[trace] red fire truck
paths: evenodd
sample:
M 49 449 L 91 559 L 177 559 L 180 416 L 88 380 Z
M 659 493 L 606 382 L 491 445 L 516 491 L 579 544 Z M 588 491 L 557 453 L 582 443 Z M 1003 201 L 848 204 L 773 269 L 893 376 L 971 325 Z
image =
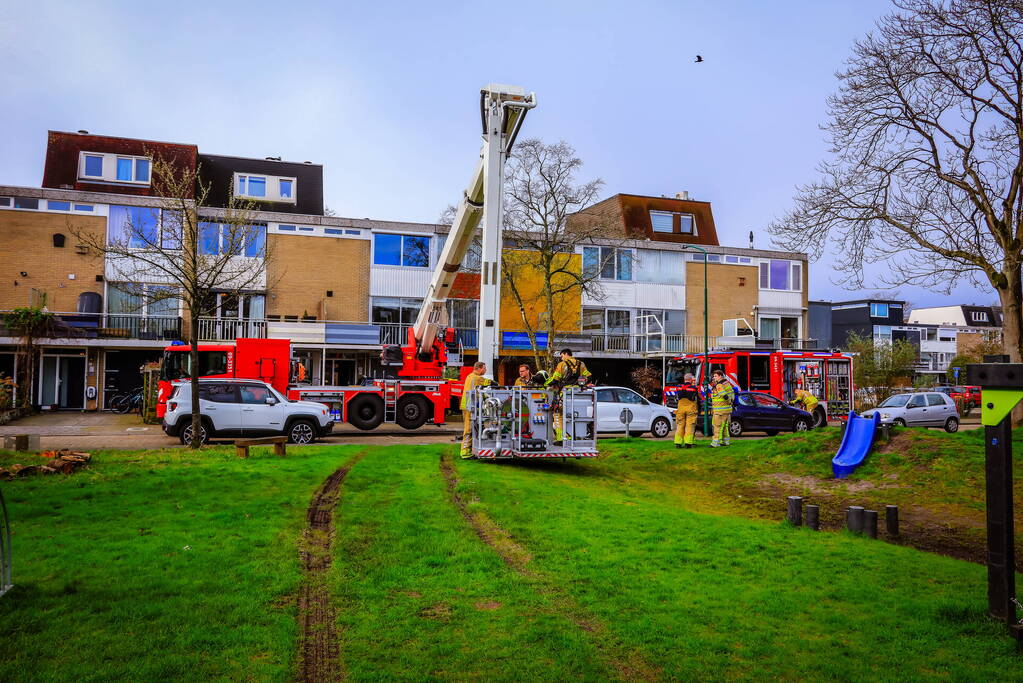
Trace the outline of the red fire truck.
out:
M 346 421 L 360 429 L 371 430 L 385 422 L 394 422 L 407 429 L 416 429 L 432 419 L 435 425 L 444 425 L 446 410 L 461 397 L 462 385 L 460 381 L 447 381 L 440 376 L 447 358 L 447 344 L 453 335 L 445 335 L 445 343 L 437 342 L 437 361 L 432 365 L 423 361 L 404 363 L 397 379 L 375 380 L 373 385 L 357 386 L 324 386 L 295 384 L 290 339 L 237 339 L 234 344 L 199 344 L 198 376 L 205 378 L 232 377 L 263 380 L 291 399 L 322 402 L 330 408 L 336 421 Z M 156 416 L 163 417 L 173 381 L 187 379 L 190 375 L 190 345 L 173 345 L 164 350 Z M 397 347 L 405 357 L 415 352 L 405 347 Z M 413 368 L 420 372 L 420 376 L 412 375 Z M 397 355 L 394 349 L 389 349 L 392 355 Z
M 849 354 L 827 351 L 799 350 L 714 349 L 709 352 L 709 372 L 704 367 L 704 354 L 683 354 L 669 360 L 664 394 L 666 405 L 676 405 L 675 392 L 687 373 L 692 373 L 701 384 L 707 381 L 709 373 L 719 369 L 725 372 L 730 381 L 740 389 L 768 393 L 784 401 L 793 400 L 797 389 L 807 390 L 819 399 L 820 403 L 814 413 L 814 427 L 824 426 L 829 419 L 845 420 L 852 405 L 852 358 Z

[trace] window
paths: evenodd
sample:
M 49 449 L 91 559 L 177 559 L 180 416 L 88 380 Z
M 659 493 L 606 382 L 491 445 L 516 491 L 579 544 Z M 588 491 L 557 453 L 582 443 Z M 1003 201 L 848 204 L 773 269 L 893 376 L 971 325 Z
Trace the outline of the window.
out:
M 295 225 L 279 225 L 277 230 L 284 231 L 296 231 L 297 229 Z
M 972 311 L 971 314 L 971 320 L 974 322 L 988 322 L 988 314 L 983 311 Z
M 93 205 L 83 204 L 74 204 L 74 211 L 85 211 L 90 212 L 94 211 Z
M 765 394 L 761 394 L 754 394 L 755 400 L 759 407 L 773 409 L 779 409 L 782 407 L 782 403 L 777 399 L 771 396 Z
M 344 232 L 349 235 L 361 235 L 361 230 L 347 229 Z
M 143 156 L 134 156 L 111 154 L 104 154 L 93 152 L 81 152 L 80 156 L 78 178 L 86 180 L 101 181 L 113 183 L 149 185 L 150 181 L 151 160 Z
M 217 403 L 240 403 L 236 384 L 201 384 L 199 391 L 199 399 Z M 209 373 L 212 374 L 222 374 L 220 373 Z
M 870 313 L 871 317 L 887 318 L 889 315 L 889 308 L 888 304 L 882 303 L 870 303 Z
M 801 291 L 801 264 L 795 263 L 785 260 L 772 260 L 770 261 L 761 261 L 759 278 L 761 289 L 788 291 Z
M 654 232 L 667 233 L 671 233 L 674 231 L 673 224 L 673 217 L 671 213 L 654 211 L 650 211 L 651 224 Z
M 71 211 L 71 203 L 67 201 L 59 201 L 49 200 L 47 203 L 48 210 L 53 211 Z
M 39 200 L 35 198 L 15 197 L 13 201 L 15 209 L 26 209 L 39 210 Z
M 927 395 L 927 402 L 929 406 L 945 406 L 945 400 L 941 394 L 932 393 Z
M 82 174 L 83 176 L 100 178 L 103 176 L 103 157 L 96 155 L 84 155 L 84 169 Z
M 265 385 L 255 384 L 244 384 L 239 387 L 241 402 L 245 404 L 256 404 L 265 405 L 268 398 L 276 398 Z
M 385 265 L 415 267 L 429 267 L 431 238 L 427 236 L 401 235 L 378 233 L 374 235 L 374 265 Z
M 874 337 L 879 340 L 890 342 L 892 341 L 892 326 L 878 325 L 880 326 L 874 326 Z
M 379 297 L 372 297 L 371 310 L 371 319 L 373 323 L 390 324 L 413 324 L 422 305 L 422 300 L 417 298 Z
M 649 213 L 653 232 L 657 233 L 693 235 L 696 234 L 696 224 L 694 215 L 687 213 L 659 211 L 651 210 Z
M 647 403 L 645 399 L 644 399 L 635 392 L 631 390 L 622 388 L 623 389 L 615 389 L 620 403 L 623 403 L 637 405 L 643 405 Z
M 107 289 L 107 313 L 112 315 L 123 314 L 142 316 L 177 317 L 179 313 L 180 302 L 177 288 L 161 285 L 111 282 Z
M 938 330 L 938 341 L 947 342 L 955 342 L 957 337 L 956 330 Z
M 155 247 L 158 243 L 161 220 L 161 213 L 159 209 L 146 207 L 136 207 L 112 205 L 110 209 L 108 225 L 108 243 L 113 244 L 126 245 L 131 248 L 145 249 Z M 180 220 L 176 228 L 180 235 Z
M 292 177 L 283 177 L 264 175 L 254 175 L 246 173 L 234 173 L 234 179 L 235 196 L 265 201 L 295 203 L 295 192 L 297 184 L 297 179 Z
M 615 393 L 613 389 L 598 389 L 596 393 L 596 398 L 597 402 L 606 403 L 612 403 L 616 402 L 615 397 Z
M 478 325 L 478 300 L 474 299 L 449 299 L 447 303 L 448 323 L 449 327 L 462 328 L 470 328 L 475 329 Z
M 328 235 L 342 235 L 343 233 L 344 232 L 340 229 L 325 228 L 324 233 Z
M 926 406 L 926 401 L 924 395 L 913 395 L 912 397 L 906 405 L 906 408 L 922 408 Z
M 668 284 L 684 284 L 684 253 L 677 252 L 641 249 L 636 251 L 636 262 L 634 270 L 634 279 L 638 282 L 648 282 Z
M 11 198 L 9 197 L 0 197 L 0 206 L 10 207 L 11 203 Z
M 612 247 L 583 247 L 583 268 L 585 276 L 591 278 L 598 275 L 602 279 L 629 281 L 633 280 L 632 267 L 634 259 L 633 249 L 619 249 Z
M 238 225 L 224 224 L 202 221 L 199 226 L 199 254 L 210 255 L 230 254 L 255 258 L 261 258 L 265 255 L 266 233 L 267 227 L 261 224 L 247 225 Z

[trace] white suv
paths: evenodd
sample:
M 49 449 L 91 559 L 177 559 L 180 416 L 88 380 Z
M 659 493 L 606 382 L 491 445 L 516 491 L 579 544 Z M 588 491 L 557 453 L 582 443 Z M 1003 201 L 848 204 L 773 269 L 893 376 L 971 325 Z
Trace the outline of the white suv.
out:
M 277 435 L 287 435 L 292 443 L 307 444 L 331 432 L 334 424 L 326 405 L 308 401 L 291 401 L 267 384 L 258 380 L 210 379 L 199 381 L 199 404 L 202 421 L 201 443 L 217 437 L 253 437 Z M 167 409 L 163 422 L 163 429 L 167 435 L 179 437 L 183 444 L 189 443 L 192 437 L 191 406 L 191 383 L 177 381 L 167 402 Z

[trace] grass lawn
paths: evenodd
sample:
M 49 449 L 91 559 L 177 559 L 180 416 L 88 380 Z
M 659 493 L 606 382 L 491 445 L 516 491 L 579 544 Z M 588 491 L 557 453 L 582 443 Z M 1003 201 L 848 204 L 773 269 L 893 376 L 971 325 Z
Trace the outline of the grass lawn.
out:
M 606 457 L 593 461 L 506 464 L 452 460 L 460 509 L 439 466 L 454 446 L 316 447 L 290 449 L 285 460 L 261 452 L 241 461 L 228 449 L 96 453 L 90 467 L 74 475 L 25 478 L 1 484 L 15 525 L 15 590 L 0 599 L 0 680 L 216 679 L 287 680 L 297 675 L 296 596 L 303 577 L 297 549 L 312 495 L 330 474 L 363 453 L 341 486 L 328 584 L 341 636 L 341 665 L 351 679 L 411 678 L 533 680 L 628 678 L 699 679 L 958 679 L 1023 680 L 1023 660 L 1002 628 L 985 617 L 985 569 L 976 564 L 842 533 L 814 533 L 780 524 L 784 503 L 765 486 L 825 488 L 821 495 L 899 496 L 907 510 L 913 500 L 983 512 L 981 437 L 930 433 L 882 448 L 849 484 L 826 482 L 835 434 L 822 432 L 740 443 L 727 450 L 674 450 L 669 443 L 620 439 L 601 443 Z M 24 456 L 0 455 L 0 464 L 32 461 Z M 736 502 L 744 489 L 760 503 Z M 501 533 L 480 538 L 481 523 Z

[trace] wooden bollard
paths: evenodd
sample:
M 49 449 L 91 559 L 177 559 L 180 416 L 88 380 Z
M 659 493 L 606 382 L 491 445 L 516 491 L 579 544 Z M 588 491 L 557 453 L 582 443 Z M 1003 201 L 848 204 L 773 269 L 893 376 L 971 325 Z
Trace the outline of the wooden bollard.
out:
M 847 510 L 846 516 L 847 518 L 847 529 L 851 532 L 859 534 L 863 532 L 864 508 L 861 506 L 850 506 Z
M 886 505 L 886 529 L 888 536 L 893 537 L 899 536 L 899 511 L 897 505 Z
M 864 510 L 864 530 L 867 536 L 871 538 L 877 538 L 878 516 L 877 511 L 871 510 Z
M 788 496 L 787 503 L 787 513 L 786 520 L 791 524 L 798 527 L 802 525 L 802 497 L 798 496 Z
M 819 505 L 808 505 L 806 507 L 806 526 L 815 531 L 820 531 Z

